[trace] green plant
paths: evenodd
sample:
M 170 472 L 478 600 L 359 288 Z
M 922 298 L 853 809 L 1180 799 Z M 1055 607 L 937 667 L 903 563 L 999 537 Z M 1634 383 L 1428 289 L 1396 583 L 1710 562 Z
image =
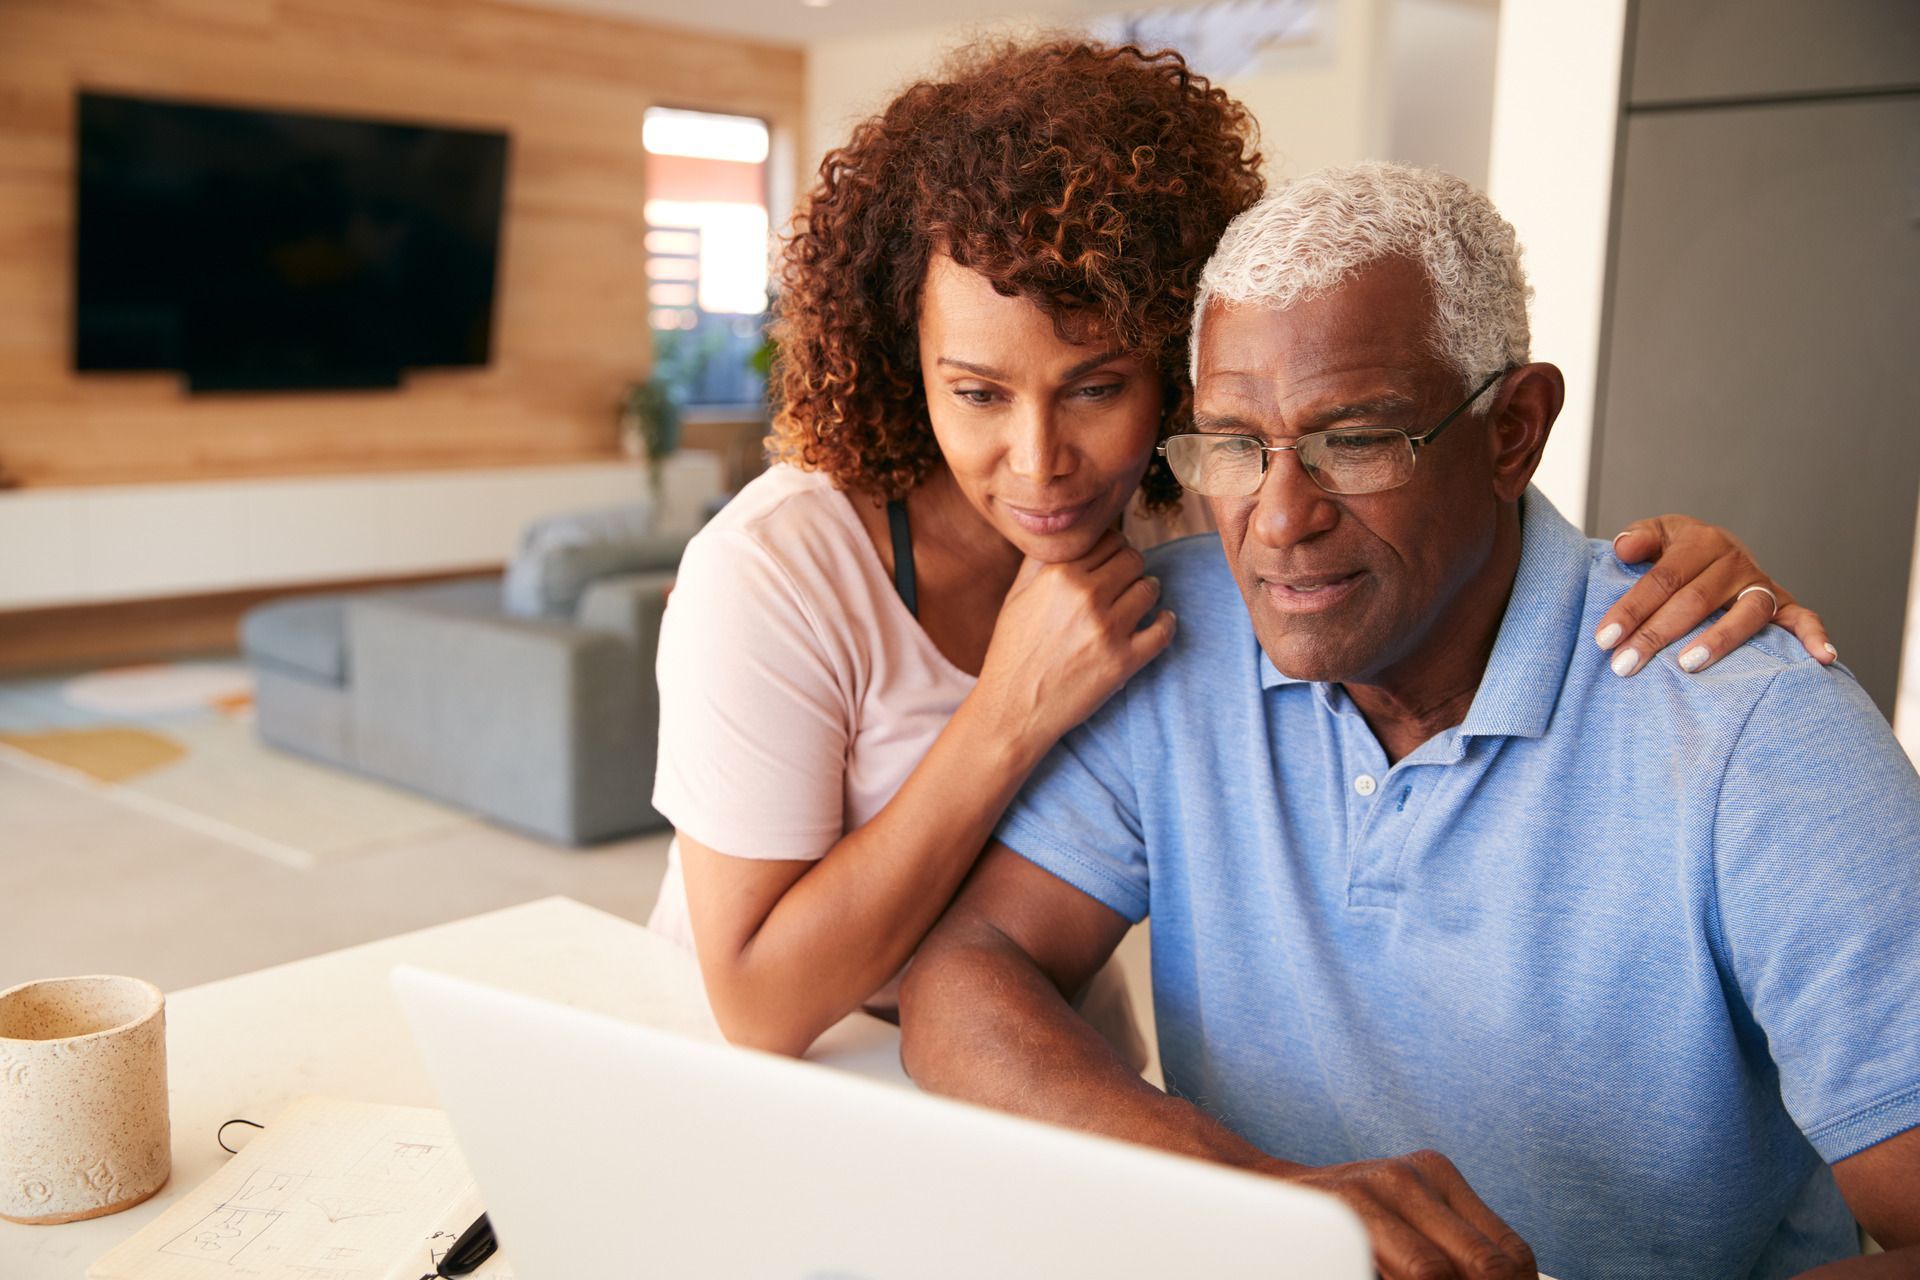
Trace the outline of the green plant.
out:
M 647 379 L 629 384 L 619 404 L 623 448 L 631 455 L 645 454 L 659 475 L 658 464 L 679 447 L 684 406 L 717 350 L 717 342 L 709 335 L 664 329 L 653 331 L 652 367 Z
M 627 437 L 629 452 L 643 452 L 655 467 L 679 446 L 685 390 L 657 377 L 630 384 L 621 402 L 622 435 Z M 636 440 L 640 448 L 632 448 Z

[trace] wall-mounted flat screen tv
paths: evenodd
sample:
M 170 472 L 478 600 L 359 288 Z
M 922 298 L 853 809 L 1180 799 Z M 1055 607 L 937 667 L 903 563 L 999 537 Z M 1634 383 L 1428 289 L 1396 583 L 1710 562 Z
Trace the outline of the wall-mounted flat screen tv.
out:
M 79 99 L 74 365 L 77 370 L 181 370 L 195 391 L 393 387 L 407 368 L 488 364 L 508 139 L 504 133 L 145 99 L 83 91 Z

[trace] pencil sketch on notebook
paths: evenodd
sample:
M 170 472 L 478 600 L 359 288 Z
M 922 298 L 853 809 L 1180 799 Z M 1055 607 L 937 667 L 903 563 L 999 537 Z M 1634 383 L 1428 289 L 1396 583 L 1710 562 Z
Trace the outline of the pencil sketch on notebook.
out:
M 93 1280 L 414 1280 L 434 1267 L 434 1254 L 477 1215 L 477 1195 L 442 1113 L 424 1109 L 309 1098 L 295 1103 L 216 1174 L 88 1271 Z
M 445 1151 L 446 1143 L 417 1135 L 384 1137 L 373 1144 L 350 1171 L 351 1175 L 386 1181 L 418 1181 L 431 1171 Z

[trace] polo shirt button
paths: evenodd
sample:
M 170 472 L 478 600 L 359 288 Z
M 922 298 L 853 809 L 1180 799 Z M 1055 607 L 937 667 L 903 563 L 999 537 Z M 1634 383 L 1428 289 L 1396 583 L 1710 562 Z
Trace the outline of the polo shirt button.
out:
M 1376 780 L 1370 775 L 1362 774 L 1355 778 L 1353 784 L 1355 790 L 1360 796 L 1365 797 L 1373 795 L 1377 788 Z

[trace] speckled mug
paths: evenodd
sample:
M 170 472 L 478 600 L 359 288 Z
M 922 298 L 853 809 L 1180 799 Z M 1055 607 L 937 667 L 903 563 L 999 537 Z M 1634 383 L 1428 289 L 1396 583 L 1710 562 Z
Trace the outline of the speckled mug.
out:
M 128 977 L 92 976 L 28 982 L 0 992 L 0 1218 L 28 1224 L 56 1224 L 103 1216 L 137 1205 L 159 1191 L 170 1174 L 170 1133 L 165 1057 L 164 995 L 154 984 Z

